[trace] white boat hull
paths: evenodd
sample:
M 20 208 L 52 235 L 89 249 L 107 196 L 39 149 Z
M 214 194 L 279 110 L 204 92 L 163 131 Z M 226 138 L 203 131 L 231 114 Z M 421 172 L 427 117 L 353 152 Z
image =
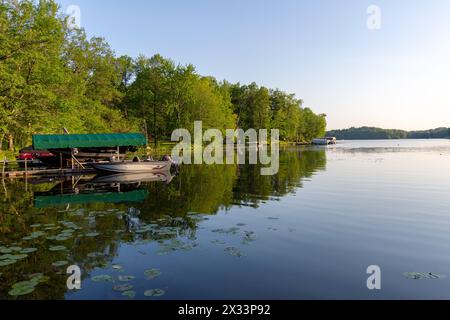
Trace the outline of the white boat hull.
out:
M 100 163 L 95 163 L 90 165 L 96 169 L 96 170 L 104 172 L 121 173 L 144 173 L 165 172 L 170 171 L 171 166 L 173 162 L 167 161 L 153 161 L 151 162 L 122 162 Z
M 151 173 L 125 173 L 115 174 L 103 176 L 99 176 L 94 179 L 93 183 L 117 183 L 126 184 L 146 182 L 165 182 L 169 183 L 173 178 L 170 172 L 155 172 Z

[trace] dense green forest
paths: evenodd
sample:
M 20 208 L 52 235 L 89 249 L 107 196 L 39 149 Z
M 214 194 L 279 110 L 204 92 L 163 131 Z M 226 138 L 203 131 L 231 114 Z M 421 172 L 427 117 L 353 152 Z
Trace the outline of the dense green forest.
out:
M 254 83 L 248 85 L 234 84 L 198 74 L 193 65 L 180 65 L 159 55 L 150 58 L 143 56 L 135 57 L 117 56 L 104 39 L 96 37 L 89 39 L 84 30 L 70 27 L 70 22 L 53 0 L 40 1 L 26 0 L 2 0 L 0 4 L 0 148 L 13 150 L 31 143 L 31 135 L 37 133 L 61 133 L 64 126 L 72 133 L 100 133 L 133 131 L 146 132 L 150 140 L 157 141 L 168 139 L 175 128 L 193 128 L 194 120 L 202 120 L 205 128 L 280 129 L 280 139 L 287 141 L 308 141 L 325 133 L 326 125 L 326 115 L 316 114 L 310 109 L 303 107 L 303 102 L 293 95 L 260 86 Z
M 341 130 L 335 130 L 327 132 L 327 136 L 331 136 L 335 137 L 339 140 L 366 140 L 389 139 L 435 139 L 450 138 L 450 128 L 440 128 L 422 131 L 409 131 L 390 129 L 385 129 L 370 127 L 363 127 L 359 128 L 353 128 Z

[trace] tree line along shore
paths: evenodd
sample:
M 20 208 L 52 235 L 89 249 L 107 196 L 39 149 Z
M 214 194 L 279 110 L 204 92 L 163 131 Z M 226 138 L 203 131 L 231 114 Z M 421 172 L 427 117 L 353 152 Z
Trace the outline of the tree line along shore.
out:
M 89 39 L 84 29 L 75 28 L 53 0 L 42 1 L 24 0 L 5 0 L 0 3 L 0 150 L 15 150 L 30 144 L 32 134 L 48 134 L 61 133 L 63 127 L 72 133 L 144 132 L 152 142 L 168 141 L 174 129 L 183 128 L 193 131 L 194 121 L 203 121 L 203 129 L 280 129 L 280 141 L 307 142 L 326 133 L 326 115 L 314 113 L 311 109 L 303 106 L 303 101 L 295 96 L 277 89 L 271 89 L 254 83 L 246 85 L 218 80 L 210 76 L 200 75 L 192 64 L 182 65 L 157 54 L 149 58 L 142 55 L 134 58 L 127 56 L 118 56 L 103 38 L 95 37 Z
M 445 127 L 434 129 L 419 131 L 409 131 L 393 129 L 384 129 L 372 127 L 362 127 L 360 128 L 352 128 L 340 130 L 333 130 L 326 133 L 329 136 L 335 137 L 339 140 L 374 140 L 407 139 L 443 139 L 450 138 L 450 128 L 445 128 Z

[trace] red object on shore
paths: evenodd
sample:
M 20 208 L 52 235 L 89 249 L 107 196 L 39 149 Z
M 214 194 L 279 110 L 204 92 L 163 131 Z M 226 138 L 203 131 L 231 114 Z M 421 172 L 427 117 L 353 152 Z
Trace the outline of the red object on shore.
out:
M 55 156 L 51 153 L 45 150 L 37 150 L 23 149 L 25 150 L 21 150 L 19 155 L 15 158 L 19 161 L 25 161 L 25 160 L 29 161 L 36 160 L 39 158 L 53 157 Z

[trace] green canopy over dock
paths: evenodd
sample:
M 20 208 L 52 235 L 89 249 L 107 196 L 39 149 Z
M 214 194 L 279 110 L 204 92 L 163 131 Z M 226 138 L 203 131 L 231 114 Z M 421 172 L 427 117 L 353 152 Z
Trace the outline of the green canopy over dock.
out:
M 33 148 L 36 150 L 61 149 L 86 148 L 118 147 L 138 147 L 148 145 L 144 135 L 139 133 L 115 133 L 113 134 L 73 134 L 51 135 L 33 135 Z

